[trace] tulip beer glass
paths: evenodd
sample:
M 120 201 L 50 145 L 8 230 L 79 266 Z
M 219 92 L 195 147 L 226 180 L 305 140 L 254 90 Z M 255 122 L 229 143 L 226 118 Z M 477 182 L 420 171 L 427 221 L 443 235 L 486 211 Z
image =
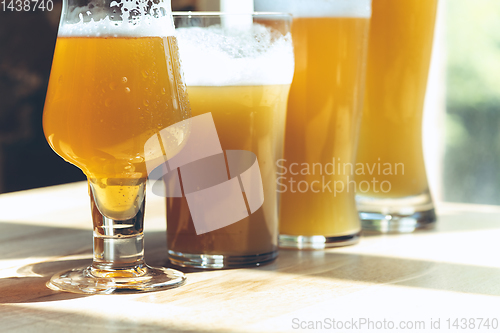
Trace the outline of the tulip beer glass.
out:
M 385 232 L 410 232 L 416 229 L 433 226 L 436 219 L 434 208 L 427 181 L 422 150 L 422 117 L 433 38 L 437 0 L 373 0 L 373 13 L 371 22 L 364 107 L 357 161 L 360 168 L 356 176 L 358 184 L 357 201 L 363 228 Z M 366 184 L 379 184 L 376 188 Z
M 294 13 L 292 32 L 294 38 L 295 72 L 290 92 L 285 135 L 285 153 L 283 159 L 276 161 L 278 168 L 277 190 L 281 193 L 280 226 L 280 247 L 317 249 L 351 244 L 357 242 L 361 228 L 355 204 L 355 192 L 353 168 L 361 113 L 368 32 L 371 10 L 371 0 L 300 0 L 278 1 L 256 0 L 255 5 L 256 10 L 277 10 Z
M 219 268 L 258 265 L 274 260 L 277 256 L 278 242 L 278 197 L 276 193 L 276 160 L 282 158 L 283 140 L 287 100 L 294 69 L 293 47 L 290 32 L 291 16 L 284 14 L 257 14 L 201 13 L 194 12 L 189 14 L 173 13 L 176 31 L 193 117 L 211 114 L 224 155 L 219 153 L 221 164 L 217 170 L 223 170 L 220 181 L 208 190 L 213 190 L 234 180 L 240 197 L 244 192 L 245 202 L 241 201 L 241 219 L 235 219 L 234 223 L 203 233 L 198 232 L 193 209 L 189 204 L 189 194 L 185 186 L 189 178 L 189 170 L 180 168 L 180 174 L 186 195 L 178 197 L 167 197 L 167 243 L 170 260 L 177 265 L 204 268 Z M 255 157 L 257 162 L 253 179 L 245 178 L 245 173 L 235 176 L 231 170 L 231 157 L 244 152 Z M 228 215 L 214 206 L 199 214 L 203 218 L 217 215 L 219 221 Z M 237 164 L 244 164 L 242 160 L 232 160 Z M 207 170 L 203 169 L 197 175 Z
M 70 0 L 64 2 L 43 116 L 43 126 L 46 138 L 53 150 L 67 161 L 79 167 L 88 178 L 94 234 L 93 262 L 90 267 L 60 273 L 52 278 L 48 286 L 55 289 L 81 293 L 144 292 L 174 287 L 182 284 L 185 278 L 183 273 L 170 269 L 148 267 L 144 262 L 143 239 L 143 221 L 145 202 L 146 162 L 162 155 L 165 151 L 144 151 L 147 140 L 158 136 L 160 131 L 189 117 L 190 111 L 184 84 L 182 80 L 169 0 L 160 0 L 153 3 L 144 0 L 98 1 L 82 1 Z M 182 139 L 181 134 L 173 147 L 164 148 L 173 151 L 180 148 Z

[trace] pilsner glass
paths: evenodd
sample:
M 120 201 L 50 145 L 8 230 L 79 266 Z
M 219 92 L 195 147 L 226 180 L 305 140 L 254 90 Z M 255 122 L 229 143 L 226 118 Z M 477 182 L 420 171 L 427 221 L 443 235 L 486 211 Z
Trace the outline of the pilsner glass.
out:
M 64 159 L 82 169 L 88 179 L 94 230 L 93 263 L 87 268 L 75 269 L 55 275 L 48 284 L 49 288 L 80 293 L 144 292 L 174 287 L 183 284 L 185 279 L 183 273 L 170 269 L 148 267 L 144 262 L 143 239 L 143 222 L 145 202 L 146 162 L 179 149 L 182 145 L 182 133 L 178 134 L 177 141 L 162 151 L 145 151 L 146 140 L 159 136 L 160 131 L 189 117 L 190 110 L 180 68 L 177 45 L 173 33 L 170 0 L 161 0 L 153 3 L 145 0 L 95 1 L 65 0 L 60 23 L 43 116 L 44 133 L 52 149 Z
M 352 244 L 358 241 L 361 228 L 355 204 L 355 189 L 352 168 L 354 164 L 364 85 L 364 74 L 371 5 L 371 0 L 300 0 L 278 1 L 256 0 L 255 5 L 256 10 L 278 10 L 294 13 L 292 32 L 294 37 L 295 71 L 288 104 L 284 159 L 278 162 L 278 190 L 281 194 L 280 225 L 280 247 L 317 249 Z
M 256 158 L 262 181 L 262 204 L 253 210 L 247 186 L 260 185 L 261 179 L 252 179 L 253 184 L 245 184 L 244 175 L 238 176 L 240 185 L 248 204 L 247 208 L 243 208 L 245 217 L 236 222 L 206 233 L 198 234 L 192 211 L 189 206 L 188 195 L 180 197 L 167 197 L 167 242 L 169 258 L 175 265 L 205 268 L 220 268 L 259 265 L 273 260 L 277 257 L 278 241 L 278 198 L 276 192 L 276 160 L 282 158 L 283 140 L 287 100 L 294 67 L 293 48 L 290 32 L 291 16 L 286 14 L 241 14 L 192 12 L 187 14 L 174 13 L 174 22 L 193 116 L 211 113 L 222 149 L 226 155 L 221 157 L 223 173 L 220 183 L 227 183 L 237 177 L 226 170 L 226 162 L 231 171 L 230 151 L 251 152 Z M 187 170 L 180 169 L 183 185 L 188 181 Z M 213 207 L 202 214 L 215 215 Z
M 386 232 L 411 232 L 418 228 L 430 227 L 434 225 L 436 218 L 427 180 L 422 149 L 422 117 L 433 38 L 437 0 L 373 0 L 373 13 L 371 22 L 364 107 L 357 162 L 365 168 L 357 174 L 358 189 L 357 202 L 363 229 Z M 366 186 L 367 184 L 378 184 L 378 188 Z

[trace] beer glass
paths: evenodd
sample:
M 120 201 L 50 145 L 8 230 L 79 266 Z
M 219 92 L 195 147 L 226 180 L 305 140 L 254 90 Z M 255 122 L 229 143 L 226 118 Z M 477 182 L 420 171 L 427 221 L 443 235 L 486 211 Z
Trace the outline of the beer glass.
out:
M 422 149 L 422 117 L 435 23 L 437 0 L 373 0 L 373 13 L 371 22 L 364 107 L 357 162 L 359 166 L 356 178 L 358 183 L 357 202 L 363 229 L 387 232 L 411 232 L 418 228 L 432 227 L 436 220 L 434 208 L 427 181 Z M 371 183 L 378 186 L 366 186 Z
M 241 14 L 193 12 L 189 13 L 174 13 L 174 21 L 193 117 L 211 114 L 223 155 L 219 153 L 220 166 L 216 167 L 214 173 L 223 172 L 220 179 L 211 183 L 210 190 L 236 180 L 237 196 L 244 195 L 242 218 L 224 226 L 204 233 L 199 233 L 185 184 L 194 176 L 207 172 L 207 168 L 190 174 L 187 168 L 180 168 L 180 174 L 186 194 L 179 197 L 167 197 L 167 242 L 169 259 L 176 265 L 212 269 L 245 266 L 256 266 L 276 259 L 278 246 L 278 198 L 276 192 L 276 161 L 282 157 L 283 141 L 287 100 L 294 69 L 293 46 L 290 32 L 291 16 L 287 14 Z M 255 157 L 254 171 L 261 174 L 246 183 L 244 175 L 233 175 L 231 168 L 231 154 L 245 152 Z M 219 214 L 216 218 L 219 222 L 229 214 L 215 206 L 197 214 L 207 218 Z M 252 208 L 252 194 L 257 193 L 257 204 Z M 233 200 L 236 196 L 229 195 L 224 199 Z M 236 160 L 236 164 L 244 164 L 242 160 Z M 256 191 L 252 191 L 249 187 L 256 187 Z
M 278 161 L 278 178 L 277 189 L 281 194 L 280 225 L 280 247 L 319 249 L 352 244 L 358 241 L 361 228 L 355 204 L 354 164 L 364 86 L 364 74 L 371 5 L 371 0 L 301 0 L 279 1 L 256 0 L 255 5 L 256 10 L 278 10 L 294 13 L 292 32 L 294 37 L 295 72 L 289 98 L 285 138 L 285 152 L 283 160 Z
M 143 222 L 145 202 L 146 162 L 162 156 L 166 151 L 144 151 L 148 139 L 157 137 L 162 130 L 190 116 L 189 105 L 181 73 L 169 0 L 160 0 L 153 3 L 145 0 L 129 1 L 88 1 L 64 0 L 43 117 L 43 127 L 46 138 L 52 149 L 64 159 L 80 168 L 88 178 L 93 224 L 93 262 L 89 267 L 62 272 L 54 276 L 48 284 L 49 288 L 79 293 L 100 294 L 153 291 L 181 285 L 185 279 L 183 273 L 170 269 L 148 267 L 144 261 L 143 238 Z M 181 148 L 183 132 L 179 134 L 165 150 L 171 152 Z

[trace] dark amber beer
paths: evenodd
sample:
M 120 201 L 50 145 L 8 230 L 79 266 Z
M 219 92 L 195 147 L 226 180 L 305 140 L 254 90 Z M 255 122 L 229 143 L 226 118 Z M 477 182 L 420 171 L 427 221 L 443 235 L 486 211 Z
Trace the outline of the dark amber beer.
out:
M 187 199 L 183 197 L 167 198 L 167 241 L 170 260 L 177 265 L 207 268 L 219 268 L 261 264 L 276 259 L 278 247 L 278 196 L 276 192 L 276 161 L 282 158 L 287 101 L 294 68 L 292 40 L 290 34 L 291 15 L 256 15 L 221 14 L 205 15 L 193 13 L 192 15 L 173 15 L 193 116 L 210 113 L 213 119 L 222 150 L 245 151 L 256 155 L 262 181 L 263 203 L 258 209 L 239 221 L 207 233 L 197 234 Z

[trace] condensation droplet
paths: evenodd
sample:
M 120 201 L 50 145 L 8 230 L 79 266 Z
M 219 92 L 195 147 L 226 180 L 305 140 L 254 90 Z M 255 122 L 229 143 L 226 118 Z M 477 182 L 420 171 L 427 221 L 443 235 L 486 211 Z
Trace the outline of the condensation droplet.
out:
M 112 100 L 108 98 L 108 99 L 105 100 L 105 106 L 107 107 L 111 106 L 112 102 Z
M 141 72 L 144 78 L 147 78 L 149 74 L 147 71 L 144 70 L 142 71 Z
M 126 83 L 128 81 L 127 77 L 123 77 L 122 80 L 123 83 Z
M 129 87 L 125 87 L 125 91 L 126 93 L 130 93 L 130 88 Z
M 143 100 L 144 107 L 145 106 L 149 106 L 149 101 L 147 100 Z
M 116 83 L 113 82 L 109 84 L 109 86 L 111 90 L 115 90 L 117 86 Z
M 161 93 L 163 95 L 167 94 L 166 93 L 166 89 L 164 88 L 162 88 Z

